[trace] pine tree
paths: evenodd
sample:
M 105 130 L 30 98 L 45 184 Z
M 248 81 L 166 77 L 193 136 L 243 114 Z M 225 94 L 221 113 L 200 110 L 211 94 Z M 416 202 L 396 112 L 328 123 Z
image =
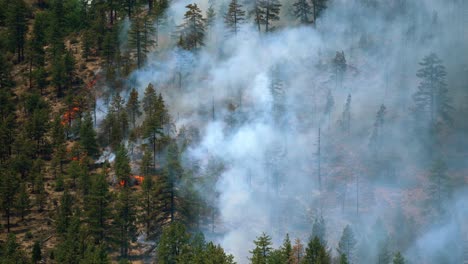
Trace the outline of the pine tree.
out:
M 87 204 L 85 209 L 89 231 L 94 240 L 96 244 L 100 244 L 105 241 L 108 236 L 106 231 L 108 230 L 108 221 L 110 218 L 110 209 L 109 207 L 111 199 L 111 195 L 108 189 L 108 184 L 104 174 L 98 174 L 92 183 L 89 195 L 86 200 Z
M 334 72 L 334 76 L 336 83 L 336 88 L 342 88 L 342 85 L 345 73 L 347 69 L 347 65 L 346 58 L 344 52 L 344 51 L 340 52 L 336 52 L 336 54 L 332 62 Z
M 154 35 L 156 29 L 154 27 L 152 21 L 149 16 L 143 16 L 145 17 L 133 19 L 131 27 L 129 33 L 129 44 L 131 48 L 136 54 L 137 64 L 138 68 L 141 68 L 145 59 L 146 55 L 149 51 L 151 47 L 152 47 L 157 43 L 150 37 Z
M 343 111 L 342 116 L 340 120 L 340 124 L 342 131 L 348 134 L 350 133 L 351 121 L 351 95 L 348 95 L 346 103 Z
M 347 255 L 343 253 L 341 254 L 340 255 L 339 260 L 339 264 L 349 264 L 348 260 L 346 256 Z
M 252 255 L 250 259 L 252 264 L 266 264 L 268 263 L 268 259 L 273 249 L 272 246 L 272 241 L 271 237 L 264 233 L 262 233 L 262 235 L 258 237 L 257 238 L 254 242 L 254 243 L 256 247 L 251 251 L 250 252 Z
M 16 208 L 20 213 L 22 222 L 23 220 L 24 222 L 24 218 L 27 213 L 28 213 L 28 209 L 30 208 L 30 202 L 29 195 L 27 191 L 27 188 L 25 183 L 21 183 L 19 189 L 18 194 L 18 198 L 16 202 Z
M 351 261 L 353 257 L 354 251 L 356 245 L 356 241 L 354 237 L 354 234 L 352 230 L 348 224 L 344 229 L 340 240 L 338 244 L 338 246 L 337 250 L 339 254 L 343 254 L 346 255 L 347 261 Z
M 135 207 L 133 198 L 129 189 L 125 188 L 119 193 L 117 202 L 115 208 L 115 217 L 114 219 L 115 235 L 114 239 L 116 240 L 119 247 L 120 255 L 121 258 L 127 258 L 129 253 L 130 243 L 136 240 L 137 232 L 135 224 L 135 213 L 134 209 Z
M 119 181 L 122 182 L 124 187 L 128 187 L 130 183 L 130 177 L 131 173 L 130 160 L 127 153 L 125 146 L 121 145 L 118 149 L 116 155 L 114 167 L 115 173 L 116 176 Z
M 405 264 L 405 262 L 404 258 L 401 254 L 400 252 L 397 252 L 394 257 L 393 260 L 393 264 Z
M 206 22 L 199 7 L 195 4 L 190 4 L 185 7 L 188 9 L 184 16 L 184 21 L 179 27 L 179 35 L 180 37 L 179 46 L 184 49 L 189 50 L 195 50 L 199 48 L 204 45 L 205 29 Z
M 164 100 L 161 94 L 157 97 L 152 91 L 150 85 L 145 93 L 145 97 L 143 101 L 143 105 L 145 112 L 145 119 L 143 123 L 143 137 L 148 139 L 152 145 L 153 151 L 153 164 L 156 165 L 157 144 L 160 139 L 165 137 L 164 128 L 170 123 L 170 118 L 166 108 Z
M 325 248 L 321 243 L 319 238 L 317 237 L 313 237 L 315 238 L 311 238 L 305 251 L 305 255 L 303 260 L 302 263 L 306 264 L 330 264 L 331 262 L 330 257 L 327 252 Z
M 244 7 L 237 1 L 239 0 L 231 0 L 228 11 L 224 18 L 225 23 L 226 27 L 230 30 L 231 33 L 237 34 L 239 30 L 240 24 L 244 22 L 245 20 L 245 13 L 246 13 L 242 8 Z
M 319 238 L 321 244 L 325 247 L 327 246 L 326 237 L 326 225 L 324 220 L 323 217 L 321 217 L 315 219 L 312 227 L 312 235 L 315 237 Z
M 184 225 L 178 222 L 176 222 L 169 225 L 165 228 L 161 236 L 157 249 L 157 263 L 166 264 L 178 263 L 178 260 L 183 253 L 188 247 L 190 239 L 190 235 L 188 234 Z
M 273 30 L 275 28 L 271 25 L 273 21 L 279 21 L 280 19 L 280 15 L 279 17 L 280 12 L 281 4 L 278 0 L 261 0 L 260 3 L 260 8 L 261 12 L 263 15 L 263 21 L 262 21 L 265 26 L 265 32 L 269 32 Z
M 283 242 L 283 244 L 281 248 L 282 258 L 284 264 L 293 264 L 293 250 L 290 238 L 289 239 L 289 234 L 286 234 L 286 236 Z
M 90 157 L 96 157 L 99 153 L 96 137 L 96 133 L 93 127 L 93 121 L 90 112 L 87 112 L 84 117 L 84 119 L 82 123 L 81 122 L 80 133 L 80 143 Z
M 56 229 L 59 234 L 65 235 L 69 228 L 71 223 L 72 214 L 73 208 L 72 209 L 73 198 L 69 192 L 66 188 L 61 198 L 59 208 L 58 206 L 56 224 L 57 224 Z
M 130 96 L 127 102 L 127 103 L 126 107 L 130 117 L 130 121 L 132 124 L 134 129 L 135 127 L 136 129 L 136 121 L 139 116 L 141 116 L 142 112 L 140 110 L 140 103 L 138 97 L 138 91 L 134 88 L 133 88 L 130 94 Z
M 0 168 L 0 204 L 1 208 L 5 215 L 6 219 L 6 224 L 7 232 L 10 233 L 10 219 L 16 200 L 16 195 L 18 190 L 19 184 L 15 174 L 11 171 L 6 168 Z
M 303 24 L 307 24 L 310 23 L 310 19 L 309 17 L 313 14 L 312 10 L 313 11 L 311 6 L 307 0 L 297 0 L 297 2 L 293 4 L 294 8 L 294 14 L 299 21 Z
M 9 39 L 11 43 L 11 50 L 17 54 L 17 62 L 19 63 L 23 61 L 25 56 L 24 54 L 26 38 L 28 17 L 29 12 L 26 3 L 22 0 L 16 0 L 9 3 L 7 7 L 6 18 L 6 22 Z
M 33 246 L 31 257 L 32 263 L 36 264 L 40 262 L 42 259 L 41 245 L 39 241 L 35 241 L 34 245 Z
M 210 4 L 210 5 L 207 10 L 206 15 L 206 27 L 209 32 L 213 27 L 215 25 L 216 17 L 217 14 L 216 13 L 213 4 Z
M 315 26 L 316 24 L 318 19 L 326 8 L 327 6 L 327 1 L 329 0 L 312 0 L 313 12 L 313 19 Z
M 377 155 L 379 151 L 382 140 L 383 128 L 385 121 L 386 109 L 385 105 L 382 104 L 379 110 L 376 115 L 376 119 L 374 123 L 373 130 L 370 139 L 369 145 L 371 149 L 374 153 L 374 155 Z
M 152 176 L 146 174 L 142 184 L 142 190 L 141 197 L 140 201 L 142 209 L 139 216 L 139 221 L 144 224 L 145 233 L 147 238 L 154 234 L 156 228 L 154 225 L 153 218 L 156 213 L 155 210 L 155 203 L 157 202 L 154 196 L 154 190 L 155 190 L 153 181 Z
M 436 54 L 432 53 L 424 58 L 420 65 L 422 68 L 418 71 L 417 76 L 421 80 L 418 87 L 418 91 L 413 95 L 413 99 L 416 105 L 416 109 L 415 110 L 417 115 L 424 120 L 428 119 L 431 125 L 434 125 L 439 122 L 448 123 L 450 124 L 452 120 L 451 115 L 453 108 L 451 104 L 451 100 L 448 94 L 449 91 L 446 82 L 446 70 L 442 63 L 443 63 Z
M 324 110 L 324 114 L 327 119 L 328 125 L 329 127 L 330 125 L 330 121 L 333 110 L 335 103 L 335 102 L 331 89 L 328 89 L 327 95 L 326 102 Z
M 301 263 L 304 257 L 304 246 L 301 241 L 300 239 L 296 239 L 293 248 L 293 262 L 294 264 Z
M 444 208 L 443 204 L 446 199 L 450 198 L 451 190 L 450 181 L 448 177 L 447 171 L 448 169 L 446 163 L 442 159 L 438 159 L 433 162 L 430 172 L 429 178 L 430 182 L 428 190 L 429 196 L 428 202 L 431 207 L 434 208 L 437 214 L 444 214 Z

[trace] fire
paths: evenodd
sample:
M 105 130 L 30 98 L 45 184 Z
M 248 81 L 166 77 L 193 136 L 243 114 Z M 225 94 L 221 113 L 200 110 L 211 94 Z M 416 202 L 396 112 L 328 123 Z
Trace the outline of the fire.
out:
M 132 179 L 132 177 L 135 181 L 134 182 L 135 185 L 141 185 L 144 179 L 144 176 L 134 175 L 129 177 Z M 125 187 L 127 184 L 128 183 L 124 180 L 120 180 L 119 183 L 119 184 L 121 187 Z M 131 180 L 130 182 L 132 182 Z
M 144 176 L 135 175 L 134 178 L 136 180 L 136 184 L 139 185 L 141 185 L 144 179 Z
M 64 126 L 71 123 L 71 121 L 75 119 L 80 112 L 80 108 L 76 106 L 74 108 L 73 106 L 70 110 L 66 111 L 62 117 L 62 119 L 61 124 Z
M 124 187 L 126 182 L 124 181 L 126 180 L 121 180 L 119 183 L 120 186 L 123 187 Z

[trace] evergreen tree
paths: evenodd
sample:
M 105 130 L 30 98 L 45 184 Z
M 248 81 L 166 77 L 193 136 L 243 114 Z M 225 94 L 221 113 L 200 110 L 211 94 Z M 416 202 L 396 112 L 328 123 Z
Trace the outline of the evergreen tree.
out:
M 375 156 L 379 151 L 382 140 L 383 128 L 385 121 L 386 109 L 385 105 L 382 104 L 379 110 L 376 115 L 376 119 L 374 123 L 373 130 L 370 139 L 370 143 L 369 143 L 371 150 L 373 150 Z
M 10 170 L 6 168 L 0 168 L 0 204 L 1 208 L 4 213 L 6 220 L 6 224 L 7 232 L 10 233 L 10 220 L 14 207 L 16 200 L 16 196 L 19 186 L 18 180 L 15 174 Z
M 145 119 L 143 123 L 143 137 L 148 139 L 152 145 L 153 149 L 153 161 L 155 165 L 156 163 L 157 145 L 159 140 L 165 137 L 164 128 L 170 123 L 170 118 L 166 108 L 164 100 L 161 94 L 158 96 L 156 96 L 151 92 L 152 88 L 148 86 L 147 92 L 145 92 L 145 97 L 143 101 L 143 106 L 146 114 Z
M 437 214 L 444 214 L 444 208 L 443 204 L 445 200 L 449 199 L 451 191 L 450 181 L 447 174 L 448 169 L 446 163 L 442 159 L 438 159 L 433 162 L 430 172 L 429 179 L 430 181 L 428 190 L 429 196 L 428 202 L 430 207 L 434 208 Z
M 346 58 L 344 52 L 344 51 L 340 52 L 336 52 L 336 54 L 332 62 L 334 74 L 334 76 L 336 83 L 336 88 L 342 88 L 342 85 L 345 73 L 347 69 L 347 65 Z
M 62 235 L 65 235 L 69 229 L 71 223 L 73 208 L 72 209 L 73 198 L 69 192 L 66 188 L 60 200 L 60 204 L 57 211 L 56 228 L 57 232 Z
M 239 30 L 240 24 L 244 22 L 245 20 L 245 12 L 242 8 L 244 7 L 237 1 L 239 0 L 231 0 L 228 11 L 224 18 L 225 24 L 231 33 L 237 34 Z
M 324 220 L 323 217 L 321 217 L 315 219 L 312 227 L 312 235 L 315 237 L 319 238 L 321 244 L 325 247 L 327 246 L 326 237 L 326 225 Z
M 91 157 L 96 157 L 99 153 L 96 137 L 96 133 L 93 127 L 93 121 L 90 112 L 87 112 L 84 117 L 84 119 L 82 123 L 81 122 L 80 133 L 80 143 L 83 147 L 88 155 Z
M 134 209 L 135 207 L 133 199 L 131 192 L 127 187 L 119 193 L 117 202 L 115 208 L 115 216 L 114 220 L 115 234 L 114 238 L 118 245 L 121 258 L 127 258 L 129 253 L 130 243 L 136 241 L 137 231 L 135 224 L 135 213 Z
M 131 173 L 130 160 L 127 153 L 125 146 L 121 145 L 117 151 L 116 155 L 114 168 L 117 179 L 121 182 L 122 182 L 124 187 L 128 187 L 130 183 L 130 177 Z
M 85 208 L 87 220 L 89 228 L 89 232 L 94 239 L 96 244 L 100 244 L 107 238 L 108 221 L 110 217 L 110 211 L 109 206 L 111 199 L 111 195 L 108 189 L 108 184 L 106 181 L 105 175 L 98 174 L 92 183 L 89 195 L 86 200 L 87 204 Z
M 17 54 L 17 62 L 19 63 L 23 61 L 25 56 L 24 55 L 25 45 L 26 39 L 26 35 L 28 27 L 27 23 L 28 21 L 28 14 L 29 12 L 26 3 L 22 0 L 13 1 L 7 5 L 6 20 L 7 29 L 10 42 L 11 50 Z
M 339 254 L 343 254 L 346 255 L 347 261 L 351 261 L 353 257 L 354 251 L 356 245 L 356 241 L 354 237 L 354 234 L 352 230 L 348 224 L 344 229 L 340 240 L 338 244 L 338 248 L 337 250 Z
M 264 233 L 261 236 L 257 237 L 257 238 L 254 242 L 254 243 L 256 247 L 251 251 L 250 252 L 252 255 L 250 259 L 252 264 L 267 264 L 271 253 L 273 248 L 272 249 L 272 244 L 271 237 Z
M 327 1 L 329 0 L 312 0 L 313 12 L 313 19 L 315 26 L 316 24 L 318 19 L 326 8 L 327 6 Z
M 282 258 L 283 264 L 293 264 L 293 250 L 290 238 L 289 239 L 289 234 L 286 234 L 286 238 L 284 239 L 282 247 L 281 246 Z
M 154 27 L 152 21 L 149 16 L 146 16 L 141 18 L 137 18 L 133 20 L 129 33 L 129 44 L 131 48 L 136 54 L 137 64 L 138 68 L 141 68 L 146 55 L 149 51 L 150 48 L 154 46 L 156 42 L 150 37 L 154 34 L 156 29 Z
M 41 245 L 39 241 L 35 241 L 34 245 L 33 246 L 31 257 L 32 263 L 36 264 L 40 262 L 42 259 Z
M 188 50 L 195 50 L 199 48 L 204 45 L 205 29 L 206 22 L 199 7 L 195 4 L 190 4 L 185 7 L 188 9 L 184 16 L 184 21 L 179 27 L 179 41 L 178 45 L 182 48 Z
M 348 134 L 350 133 L 351 121 L 351 95 L 348 95 L 346 103 L 343 111 L 342 116 L 340 120 L 340 124 L 342 131 Z
M 304 246 L 300 240 L 301 239 L 296 239 L 293 248 L 293 262 L 294 264 L 301 263 L 304 257 Z
M 421 79 L 418 88 L 418 90 L 413 96 L 416 106 L 415 110 L 417 115 L 424 120 L 429 120 L 430 124 L 434 125 L 438 122 L 451 123 L 451 113 L 453 109 L 448 93 L 448 90 L 446 82 L 446 70 L 442 63 L 436 54 L 432 53 L 424 58 L 420 65 L 422 68 L 417 72 L 417 77 Z
M 24 222 L 24 218 L 27 213 L 28 213 L 28 209 L 30 208 L 30 204 L 29 193 L 27 192 L 27 188 L 25 183 L 21 183 L 19 188 L 17 201 L 16 202 L 16 208 L 20 213 L 22 222 L 23 220 Z
M 309 264 L 330 264 L 331 262 L 330 257 L 327 252 L 325 248 L 321 243 L 319 238 L 317 237 L 313 237 L 315 238 L 311 238 L 305 251 L 305 255 L 303 261 L 300 263 Z
M 348 260 L 346 256 L 347 255 L 343 253 L 341 254 L 340 255 L 339 260 L 339 264 L 349 264 Z
M 280 15 L 279 17 L 280 12 L 281 4 L 279 0 L 260 0 L 260 13 L 262 13 L 263 21 L 262 21 L 265 26 L 265 32 L 269 32 L 273 30 L 275 28 L 271 25 L 273 21 L 279 21 L 280 19 Z
M 134 88 L 133 88 L 128 99 L 126 107 L 129 114 L 130 120 L 133 126 L 133 128 L 136 128 L 136 121 L 139 116 L 141 116 L 142 112 L 140 110 L 140 103 L 138 97 L 138 91 Z
M 2 248 L 2 252 L 0 254 L 0 263 L 11 264 L 9 263 L 14 264 L 12 263 L 19 264 L 27 264 L 29 263 L 29 259 L 27 259 L 25 252 L 22 250 L 16 240 L 16 236 L 13 234 L 8 234 L 6 243 L 5 244 Z
M 7 92 L 9 88 L 11 88 L 14 84 L 11 74 L 11 65 L 4 54 L 0 54 L 0 92 L 5 95 L 9 94 Z
M 208 31 L 213 28 L 214 25 L 216 20 L 216 13 L 213 4 L 210 4 L 210 5 L 207 10 L 206 15 L 206 27 Z
M 405 264 L 405 262 L 404 258 L 401 254 L 400 252 L 397 252 L 394 257 L 393 260 L 393 264 Z
M 156 207 L 155 204 L 157 201 L 154 196 L 154 192 L 155 188 L 152 176 L 146 174 L 142 184 L 142 190 L 141 197 L 140 201 L 142 210 L 140 212 L 139 216 L 139 220 L 144 226 L 146 237 L 148 238 L 154 235 L 156 227 L 153 217 L 158 213 L 154 211 Z
M 184 225 L 179 222 L 175 222 L 165 227 L 157 247 L 157 263 L 166 264 L 170 264 L 177 263 L 180 257 L 188 247 L 190 239 L 190 235 L 188 234 Z
M 311 11 L 313 11 L 311 6 L 307 0 L 297 0 L 297 2 L 293 4 L 294 8 L 294 14 L 299 21 L 303 24 L 306 24 L 310 23 L 310 16 L 314 13 Z

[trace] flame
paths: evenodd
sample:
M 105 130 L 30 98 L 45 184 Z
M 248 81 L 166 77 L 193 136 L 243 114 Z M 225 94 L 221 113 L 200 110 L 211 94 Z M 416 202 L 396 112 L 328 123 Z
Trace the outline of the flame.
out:
M 141 185 L 144 179 L 144 176 L 135 175 L 134 177 L 136 181 L 137 186 L 138 185 Z
M 75 119 L 76 118 L 78 113 L 80 112 L 80 108 L 78 106 L 74 106 L 74 107 L 67 111 L 63 114 L 61 124 L 64 126 L 71 123 L 71 121 Z

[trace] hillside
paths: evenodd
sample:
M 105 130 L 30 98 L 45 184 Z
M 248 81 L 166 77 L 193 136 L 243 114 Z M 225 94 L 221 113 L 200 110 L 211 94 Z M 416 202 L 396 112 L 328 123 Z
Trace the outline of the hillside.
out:
M 111 0 L 0 0 L 0 263 L 77 263 L 239 264 L 416 263 L 468 263 L 468 164 L 468 122 L 468 60 L 466 31 L 468 4 L 461 0 L 367 1 L 327 0 L 199 0 Z

